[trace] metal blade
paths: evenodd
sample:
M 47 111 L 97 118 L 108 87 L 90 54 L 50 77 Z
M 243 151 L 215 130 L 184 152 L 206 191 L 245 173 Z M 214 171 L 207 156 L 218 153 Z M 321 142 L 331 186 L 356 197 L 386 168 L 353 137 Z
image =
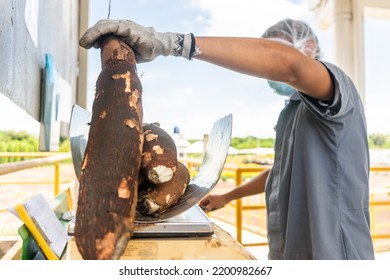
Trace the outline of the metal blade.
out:
M 89 129 L 89 123 L 91 119 L 92 114 L 85 109 L 75 104 L 72 109 L 70 124 L 70 132 L 69 130 L 70 138 L 70 142 L 73 164 L 77 178 L 79 178 L 81 173 L 81 167 L 88 139 Z

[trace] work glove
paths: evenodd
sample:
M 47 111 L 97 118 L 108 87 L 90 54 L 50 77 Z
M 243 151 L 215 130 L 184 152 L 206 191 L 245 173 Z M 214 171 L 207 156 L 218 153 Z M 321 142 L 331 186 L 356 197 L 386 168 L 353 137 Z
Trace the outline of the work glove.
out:
M 189 60 L 191 60 L 196 51 L 195 38 L 193 34 L 181 34 L 168 32 L 164 33 L 157 32 L 151 27 L 144 27 L 129 20 L 102 20 L 86 31 L 79 41 L 80 46 L 88 49 L 92 47 L 99 48 L 104 35 L 111 34 L 121 37 L 123 41 L 131 47 L 135 53 L 136 57 L 138 63 L 151 61 L 158 56 L 181 56 Z

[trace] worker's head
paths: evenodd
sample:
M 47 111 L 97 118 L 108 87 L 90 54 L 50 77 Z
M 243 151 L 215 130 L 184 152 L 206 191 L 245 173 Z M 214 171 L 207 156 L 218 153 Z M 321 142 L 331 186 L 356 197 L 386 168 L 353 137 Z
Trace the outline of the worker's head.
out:
M 318 39 L 309 25 L 304 22 L 297 20 L 285 19 L 280 21 L 266 30 L 262 37 L 291 45 L 306 55 L 313 58 L 317 59 L 321 59 L 322 54 L 318 43 Z
M 309 25 L 304 22 L 296 20 L 289 19 L 285 19 L 278 22 L 274 25 L 268 28 L 261 37 L 271 40 L 278 41 L 285 44 L 293 46 L 304 54 L 312 58 L 320 59 L 322 54 L 319 46 L 317 37 L 312 30 Z M 281 82 L 268 80 L 269 85 L 277 94 L 288 97 L 294 94 L 296 90 L 290 86 L 286 84 Z

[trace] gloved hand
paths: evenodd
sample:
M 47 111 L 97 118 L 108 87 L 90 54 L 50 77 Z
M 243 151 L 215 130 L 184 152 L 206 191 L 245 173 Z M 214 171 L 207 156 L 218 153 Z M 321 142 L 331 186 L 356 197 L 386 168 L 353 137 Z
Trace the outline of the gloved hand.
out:
M 80 46 L 88 49 L 92 47 L 99 48 L 102 40 L 103 36 L 110 33 L 120 37 L 132 48 L 135 53 L 136 57 L 138 63 L 150 61 L 161 55 L 164 56 L 182 56 L 187 59 L 191 60 L 195 52 L 195 38 L 192 33 L 184 35 L 185 34 L 171 33 L 172 32 L 162 33 L 157 32 L 151 27 L 144 27 L 129 20 L 102 20 L 86 31 L 79 41 Z

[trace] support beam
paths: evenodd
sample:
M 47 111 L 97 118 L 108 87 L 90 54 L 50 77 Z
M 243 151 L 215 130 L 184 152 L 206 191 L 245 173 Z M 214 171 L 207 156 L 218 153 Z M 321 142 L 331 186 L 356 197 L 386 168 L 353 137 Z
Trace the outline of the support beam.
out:
M 386 9 L 390 9 L 390 1 L 386 0 L 363 0 L 365 8 L 366 7 L 375 8 Z
M 333 1 L 334 13 L 335 48 L 335 62 L 340 67 L 349 75 L 355 84 L 364 103 L 365 99 L 364 86 L 364 28 L 363 24 L 364 22 L 364 9 L 363 2 L 359 0 L 339 0 Z
M 83 48 L 79 47 L 78 68 L 78 78 L 77 87 L 76 104 L 86 109 L 87 107 L 87 90 L 88 56 L 87 51 Z M 86 31 L 88 27 L 89 11 L 89 0 L 84 0 L 79 2 L 79 31 L 78 29 L 79 37 L 80 38 L 82 34 Z

